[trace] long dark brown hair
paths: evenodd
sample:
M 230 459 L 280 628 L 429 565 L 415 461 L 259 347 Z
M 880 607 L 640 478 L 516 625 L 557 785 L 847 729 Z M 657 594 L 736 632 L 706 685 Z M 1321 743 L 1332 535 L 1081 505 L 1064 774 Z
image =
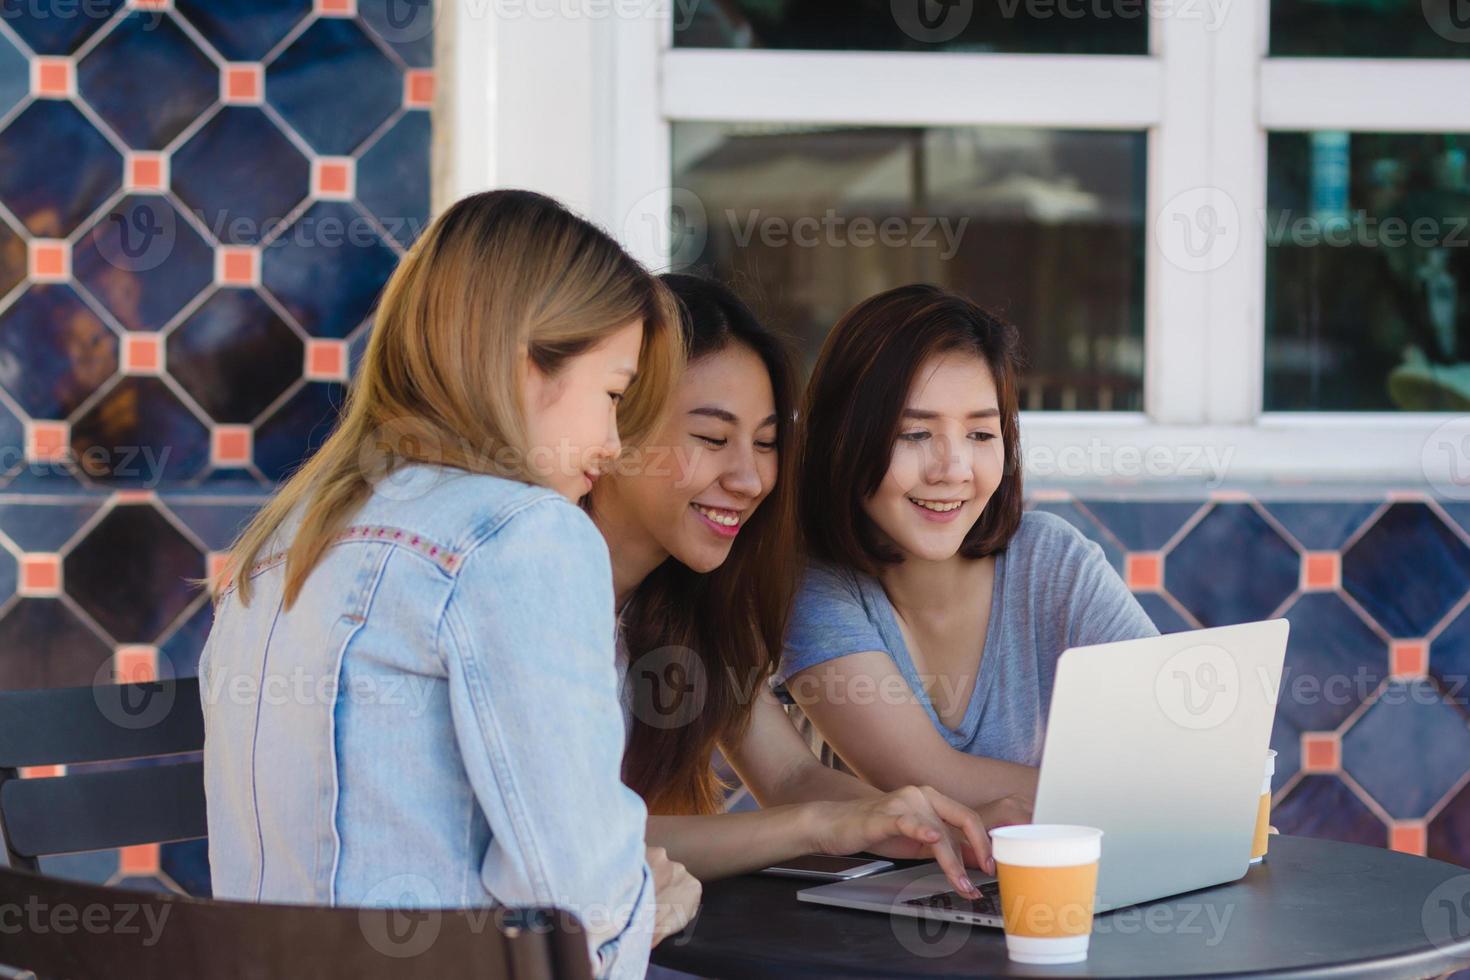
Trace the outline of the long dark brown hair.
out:
M 667 669 L 670 656 L 684 658 L 684 675 L 695 681 L 687 695 L 701 701 L 679 724 L 659 727 L 646 721 L 659 716 L 635 705 L 633 727 L 624 759 L 624 781 L 643 797 L 651 813 L 705 814 L 722 810 L 724 785 L 711 764 L 715 748 L 737 743 L 748 726 L 752 703 L 778 662 L 798 575 L 794 531 L 795 453 L 794 438 L 795 379 L 787 344 L 759 321 L 731 290 L 718 283 L 689 275 L 667 274 L 660 278 L 679 301 L 684 337 L 690 363 L 738 344 L 757 354 L 769 373 L 776 409 L 778 466 L 775 487 L 746 521 L 721 567 L 701 574 L 670 557 L 645 578 L 624 607 L 620 622 L 630 659 L 629 678 L 639 677 L 640 661 Z M 634 698 L 649 698 L 656 692 L 649 685 L 633 684 Z

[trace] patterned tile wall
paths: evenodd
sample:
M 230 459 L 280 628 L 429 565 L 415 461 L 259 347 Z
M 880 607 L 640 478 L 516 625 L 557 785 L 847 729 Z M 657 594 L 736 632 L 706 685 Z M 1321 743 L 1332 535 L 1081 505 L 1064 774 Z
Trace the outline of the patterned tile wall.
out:
M 370 311 L 391 268 L 428 220 L 434 7 L 422 0 L 30 0 L 0 5 L 0 687 L 43 687 L 193 673 L 209 621 L 208 598 L 197 586 L 265 495 L 325 435 L 365 337 Z M 95 879 L 208 892 L 203 846 L 177 843 L 55 859 L 51 868 Z

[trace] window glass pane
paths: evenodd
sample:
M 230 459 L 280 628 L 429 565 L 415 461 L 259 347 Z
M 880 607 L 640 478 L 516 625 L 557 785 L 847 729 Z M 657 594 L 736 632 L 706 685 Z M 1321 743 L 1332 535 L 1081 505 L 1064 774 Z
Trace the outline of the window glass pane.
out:
M 1470 171 L 1467 167 L 1470 134 L 1383 134 L 1324 131 L 1271 134 L 1268 142 L 1266 349 L 1265 406 L 1267 410 L 1365 410 L 1464 411 L 1470 408 Z
M 1270 0 L 1270 54 L 1300 57 L 1449 58 L 1470 57 L 1470 5 L 1464 0 Z
M 1183 17 L 1191 11 L 1203 20 L 1210 16 L 1209 3 L 1202 0 L 1196 5 L 1189 0 L 720 0 L 674 0 L 672 7 L 676 47 L 835 50 L 939 50 L 981 52 L 1038 53 L 1146 54 L 1148 50 L 1148 5 L 1176 2 Z
M 1022 406 L 1033 409 L 1142 410 L 1144 225 L 1145 133 L 1006 128 L 922 128 L 782 127 L 681 122 L 674 124 L 675 265 L 713 274 L 729 282 L 774 324 L 797 336 L 809 366 L 832 324 L 854 303 L 886 288 L 925 280 L 956 290 L 1016 322 L 1029 360 Z

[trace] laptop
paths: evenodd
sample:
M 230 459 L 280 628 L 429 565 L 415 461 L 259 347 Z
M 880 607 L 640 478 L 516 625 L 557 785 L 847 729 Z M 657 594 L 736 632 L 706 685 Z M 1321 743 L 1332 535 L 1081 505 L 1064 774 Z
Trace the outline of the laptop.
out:
M 1059 659 L 1044 745 L 1033 819 L 1038 823 L 1088 825 L 1103 830 L 1096 910 L 1100 913 L 1237 880 L 1248 870 L 1264 765 L 1283 667 L 1289 623 L 1279 619 L 1068 649 Z M 1002 927 L 997 880 L 972 869 L 970 873 L 982 896 L 974 901 L 953 891 L 935 862 L 800 891 L 798 900 L 826 905 Z

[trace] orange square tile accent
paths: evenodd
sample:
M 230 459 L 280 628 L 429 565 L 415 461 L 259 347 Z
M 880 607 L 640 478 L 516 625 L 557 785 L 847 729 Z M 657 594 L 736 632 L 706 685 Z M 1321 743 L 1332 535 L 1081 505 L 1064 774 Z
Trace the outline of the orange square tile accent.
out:
M 125 490 L 114 493 L 113 498 L 118 504 L 143 504 L 152 503 L 156 498 L 156 494 L 151 491 L 143 490 Z
M 221 77 L 221 99 L 228 104 L 257 104 L 263 101 L 264 77 L 263 67 L 258 64 L 237 64 L 228 64 Z
M 1324 591 L 1336 589 L 1340 586 L 1340 555 L 1336 552 L 1308 552 L 1303 555 L 1301 585 L 1304 590 L 1313 591 Z
M 305 375 L 308 380 L 345 380 L 347 373 L 347 345 L 345 341 L 312 339 L 308 343 L 306 349 Z
M 1302 771 L 1312 773 L 1328 773 L 1341 771 L 1341 751 L 1340 738 L 1336 733 L 1322 732 L 1302 733 L 1301 743 Z
M 55 240 L 34 240 L 30 246 L 29 274 L 33 280 L 43 282 L 62 281 L 70 277 L 70 247 L 65 241 Z
M 250 462 L 253 450 L 251 429 L 247 426 L 229 425 L 219 425 L 213 429 L 212 452 L 213 460 L 217 465 L 228 466 L 242 466 Z
M 65 459 L 69 448 L 69 425 L 64 422 L 35 421 L 29 424 L 26 453 L 27 460 L 31 462 L 46 463 L 60 462 Z
M 350 158 L 324 158 L 315 162 L 314 171 L 313 191 L 319 197 L 332 197 L 349 198 L 353 195 L 354 171 L 354 161 Z
M 67 98 L 74 90 L 74 67 L 67 58 L 41 57 L 34 60 L 33 94 L 45 98 Z
M 128 155 L 127 182 L 129 189 L 140 190 L 165 190 L 168 182 L 166 156 L 158 153 L 133 153 Z
M 432 106 L 435 92 L 435 80 L 433 71 L 418 69 L 408 71 L 405 76 L 405 88 L 404 103 L 407 108 L 428 108 Z
M 1428 663 L 1428 646 L 1425 640 L 1393 640 L 1390 645 L 1391 674 L 1396 677 L 1420 677 L 1426 674 Z
M 53 778 L 66 775 L 66 767 L 61 765 L 21 767 L 19 771 L 20 778 L 25 779 Z
M 356 5 L 355 0 L 316 0 L 315 7 L 316 12 L 321 15 L 352 16 L 356 14 Z
M 152 10 L 158 10 L 167 9 L 170 5 L 170 0 L 129 0 L 129 6 L 137 9 Z
M 207 576 L 210 583 L 211 591 L 220 591 L 227 583 L 227 572 L 229 556 L 229 552 L 210 552 L 207 557 Z
M 1422 856 L 1426 855 L 1426 831 L 1424 823 L 1417 822 L 1397 822 L 1390 828 L 1390 846 L 1392 850 L 1414 855 Z
M 217 282 L 226 285 L 252 285 L 258 282 L 258 256 L 256 251 L 250 248 L 225 246 L 216 250 L 216 260 Z
M 122 364 L 124 372 L 128 374 L 160 374 L 163 366 L 163 345 L 160 335 L 149 333 L 129 333 L 124 337 Z
M 1150 552 L 1146 553 L 1128 553 L 1125 558 L 1125 579 L 1129 589 L 1144 591 L 1161 589 L 1163 582 L 1163 557 L 1158 553 Z
M 157 680 L 158 649 L 151 646 L 123 646 L 118 648 L 114 656 L 114 682 L 120 684 L 136 684 Z
M 62 587 L 62 570 L 60 556 L 53 553 L 26 553 L 21 556 L 19 592 L 23 595 L 32 596 L 52 596 L 60 594 Z
M 128 846 L 119 849 L 119 874 L 126 877 L 156 875 L 160 869 L 160 844 L 153 843 Z

